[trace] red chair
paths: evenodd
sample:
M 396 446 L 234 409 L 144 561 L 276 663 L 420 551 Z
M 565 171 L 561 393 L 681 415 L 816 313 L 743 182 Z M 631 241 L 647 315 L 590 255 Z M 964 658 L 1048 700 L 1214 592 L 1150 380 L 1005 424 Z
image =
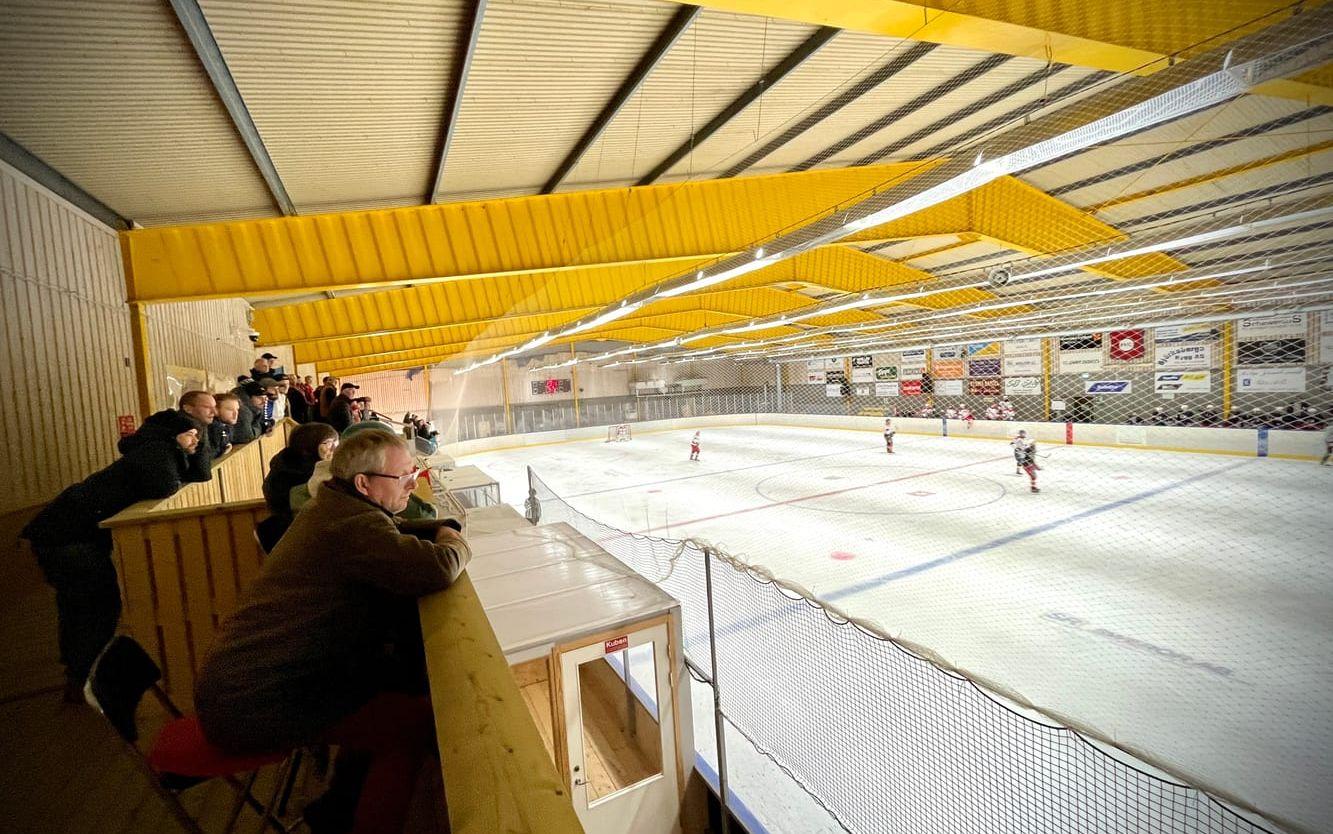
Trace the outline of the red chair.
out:
M 196 717 L 184 716 L 160 687 L 161 670 L 134 639 L 120 634 L 107 644 L 94 664 L 84 690 L 87 702 L 113 726 L 130 753 L 179 822 L 191 833 L 204 834 L 199 824 L 189 813 L 180 799 L 181 792 L 212 779 L 223 779 L 236 794 L 225 830 L 229 834 L 235 827 L 244 808 L 250 806 L 262 820 L 262 827 L 286 834 L 289 830 L 273 811 L 280 793 L 296 773 L 298 750 L 255 756 L 232 756 L 209 744 Z M 138 746 L 137 709 L 144 695 L 151 692 L 173 718 L 161 731 L 146 756 Z M 268 802 L 261 804 L 252 791 L 260 770 L 271 765 L 279 766 Z

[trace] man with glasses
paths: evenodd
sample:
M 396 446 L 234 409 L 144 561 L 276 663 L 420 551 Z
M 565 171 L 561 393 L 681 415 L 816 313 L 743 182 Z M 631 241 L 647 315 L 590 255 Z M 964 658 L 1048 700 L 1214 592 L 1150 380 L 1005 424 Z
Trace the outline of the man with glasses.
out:
M 399 832 L 406 817 L 417 769 L 435 739 L 421 668 L 420 632 L 416 620 L 416 598 L 449 587 L 471 559 L 470 549 L 458 532 L 442 522 L 428 535 L 404 533 L 394 515 L 406 507 L 419 473 L 403 439 L 389 432 L 365 431 L 344 439 L 332 456 L 332 478 L 321 487 L 274 548 L 234 614 L 228 618 L 198 679 L 194 701 L 207 739 L 228 752 L 243 755 L 280 751 L 318 743 L 340 745 L 339 763 L 328 793 L 308 806 L 304 817 L 314 831 L 340 830 Z

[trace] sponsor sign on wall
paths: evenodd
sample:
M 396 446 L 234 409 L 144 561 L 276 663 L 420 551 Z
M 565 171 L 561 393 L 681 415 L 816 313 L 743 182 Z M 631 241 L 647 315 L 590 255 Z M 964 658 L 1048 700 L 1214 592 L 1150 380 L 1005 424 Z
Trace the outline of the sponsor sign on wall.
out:
M 969 360 L 967 364 L 967 373 L 969 377 L 991 377 L 1000 375 L 1001 365 L 1001 360 L 998 358 L 991 359 L 977 359 Z
M 1008 377 L 1003 380 L 1003 392 L 1005 396 L 1029 396 L 1042 394 L 1042 381 L 1040 377 L 1031 376 Z
M 825 386 L 826 397 L 839 397 L 841 394 L 842 384 L 829 384 Z
M 1042 341 L 1039 339 L 1032 339 L 1028 340 L 1015 340 L 1004 343 L 1003 352 L 1005 357 L 1030 356 L 1040 356 L 1042 352 Z
M 1154 374 L 1154 392 L 1159 393 L 1169 393 L 1173 394 L 1184 393 L 1211 393 L 1211 371 L 1159 371 Z
M 961 396 L 963 392 L 963 380 L 960 379 L 938 380 L 935 385 L 935 394 L 941 396 Z
M 1220 334 L 1217 326 L 1213 324 L 1192 324 L 1186 325 L 1161 327 L 1154 329 L 1154 341 L 1159 344 L 1166 342 L 1206 341 L 1210 342 L 1218 339 Z
M 1085 394 L 1127 394 L 1132 393 L 1132 382 L 1128 380 L 1088 380 L 1084 382 Z
M 1155 347 L 1155 365 L 1159 368 L 1182 369 L 1206 369 L 1211 367 L 1211 345 L 1207 343 L 1190 342 L 1168 343 L 1164 344 L 1159 341 Z
M 1302 338 L 1288 338 L 1247 341 L 1237 342 L 1237 364 L 1246 365 L 1304 364 L 1306 340 Z
M 936 359 L 933 365 L 933 372 L 936 379 L 961 379 L 964 375 L 964 361 L 960 359 L 942 360 Z
M 1236 389 L 1241 392 L 1263 392 L 1300 393 L 1306 390 L 1306 371 L 1304 367 L 1296 368 L 1278 368 L 1238 369 L 1236 373 Z
M 1011 356 L 1006 353 L 1003 362 L 1003 372 L 1005 376 L 1023 376 L 1041 374 L 1043 369 L 1042 357 L 1038 354 L 1032 355 Z
M 1333 333 L 1323 333 L 1320 337 L 1320 342 L 1319 361 L 1322 363 L 1333 363 Z
M 1146 353 L 1144 330 L 1118 330 L 1109 332 L 1109 355 L 1112 360 L 1123 361 L 1132 361 L 1142 358 Z
M 900 395 L 905 396 L 913 396 L 922 394 L 921 385 L 921 381 L 919 380 L 904 380 L 899 383 L 900 389 Z
M 1001 352 L 1000 342 L 981 342 L 979 343 L 970 343 L 966 346 L 968 357 L 976 357 L 999 356 Z
M 1238 319 L 1235 337 L 1240 341 L 1263 339 L 1305 338 L 1306 334 L 1306 319 L 1304 313 L 1293 313 L 1273 316 Z
M 843 368 L 843 360 L 834 358 L 836 359 L 820 359 L 807 361 L 807 368 L 811 370 L 825 371 L 826 370 L 839 370 Z
M 870 385 L 860 385 L 855 387 L 854 391 L 856 396 L 869 396 L 870 392 Z
M 1059 372 L 1066 373 L 1101 370 L 1102 366 L 1102 354 L 1101 349 L 1095 350 L 1062 350 L 1059 355 Z
M 899 396 L 899 384 L 896 382 L 877 382 L 875 385 L 875 396 L 880 397 L 894 397 Z
M 852 369 L 852 382 L 857 383 L 866 383 L 875 381 L 874 367 L 854 367 Z
M 878 381 L 894 381 L 898 379 L 898 366 L 880 366 L 875 369 L 875 379 Z
M 924 348 L 916 350 L 906 351 L 901 352 L 900 369 L 900 378 L 905 379 L 919 380 L 926 367 L 926 356 Z
M 963 346 L 946 346 L 933 348 L 932 353 L 933 359 L 937 362 L 941 360 L 959 360 L 963 358 Z
M 824 384 L 825 380 L 823 371 L 807 370 L 807 384 Z
M 988 397 L 999 396 L 1001 392 L 1001 379 L 997 377 L 990 378 L 968 379 L 968 393 L 973 396 L 979 396 Z
M 844 371 L 840 370 L 831 370 L 825 372 L 825 382 L 828 384 L 841 384 L 846 382 L 846 375 Z
M 870 355 L 852 356 L 851 359 L 851 366 L 854 368 L 871 368 L 874 364 L 873 359 Z
M 1088 333 L 1076 335 L 1059 337 L 1059 350 L 1064 351 L 1100 350 L 1102 345 L 1102 333 Z

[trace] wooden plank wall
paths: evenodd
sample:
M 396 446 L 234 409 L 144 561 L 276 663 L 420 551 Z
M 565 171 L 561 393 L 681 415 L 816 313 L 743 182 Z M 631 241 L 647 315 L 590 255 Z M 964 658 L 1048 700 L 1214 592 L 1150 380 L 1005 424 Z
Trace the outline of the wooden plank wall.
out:
M 7 402 L 0 410 L 0 466 L 7 475 L 6 488 L 0 492 L 0 513 L 35 505 L 51 499 L 60 489 L 111 463 L 116 456 L 117 415 L 136 413 L 135 383 L 130 359 L 132 350 L 119 247 L 115 232 L 8 166 L 0 162 L 0 356 L 0 388 Z
M 154 656 L 164 673 L 164 687 L 182 707 L 191 704 L 196 669 L 202 662 L 223 619 L 234 610 L 241 592 L 260 573 L 263 555 L 254 536 L 254 525 L 269 514 L 262 500 L 227 503 L 210 507 L 123 514 L 111 522 L 117 567 L 122 582 L 124 611 L 121 623 Z
M 412 412 L 426 417 L 430 404 L 428 390 L 428 371 L 422 370 L 408 379 L 406 371 L 395 371 L 345 377 L 344 381 L 354 382 L 360 386 L 359 395 L 371 397 L 371 408 L 398 422 L 406 412 Z

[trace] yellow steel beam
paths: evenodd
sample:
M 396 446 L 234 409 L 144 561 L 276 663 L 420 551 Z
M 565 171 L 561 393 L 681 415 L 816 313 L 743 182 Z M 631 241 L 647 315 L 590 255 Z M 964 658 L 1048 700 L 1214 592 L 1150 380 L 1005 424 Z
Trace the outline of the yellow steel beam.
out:
M 1099 0 L 1015 2 L 1011 0 L 881 0 L 871 3 L 864 0 L 699 0 L 698 5 L 706 8 L 777 18 L 886 36 L 1051 61 L 1119 73 L 1152 74 L 1181 59 L 1206 51 L 1284 20 L 1301 10 L 1322 6 L 1325 0 L 1297 3 L 1286 0 Z M 1295 79 L 1264 84 L 1257 92 L 1333 106 L 1328 72 L 1318 70 Z
M 152 395 L 151 364 L 149 353 L 149 334 L 146 313 L 143 304 L 129 304 L 130 325 L 137 398 L 141 420 L 146 418 L 155 411 Z
M 725 255 L 840 210 L 877 190 L 895 186 L 937 165 L 938 161 L 566 193 L 451 204 L 135 230 L 123 233 L 128 295 L 130 301 L 171 301 L 222 297 L 276 295 L 419 282 L 582 269 L 651 268 L 658 281 L 687 271 L 700 261 Z
M 1085 208 L 1085 211 L 1096 213 L 1112 207 L 1123 205 L 1140 200 L 1206 184 L 1240 174 L 1257 170 L 1265 167 L 1320 154 L 1333 148 L 1333 140 L 1328 140 L 1309 146 L 1290 149 L 1282 152 L 1201 175 L 1180 180 L 1136 192 L 1115 197 Z M 1328 171 L 1329 167 L 1326 159 L 1320 170 Z

